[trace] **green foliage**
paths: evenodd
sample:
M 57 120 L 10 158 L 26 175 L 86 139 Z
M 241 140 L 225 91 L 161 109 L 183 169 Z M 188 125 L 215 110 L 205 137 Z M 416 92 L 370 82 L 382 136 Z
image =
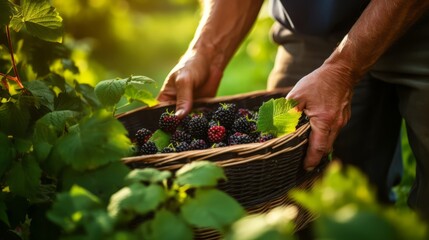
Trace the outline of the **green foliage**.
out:
M 278 207 L 264 214 L 255 214 L 247 216 L 234 223 L 231 230 L 226 237 L 227 240 L 292 240 L 297 238 L 294 235 L 294 219 L 297 215 L 297 209 L 292 206 L 288 206 L 284 207 Z
M 113 194 L 124 186 L 123 179 L 131 170 L 120 161 L 122 157 L 131 155 L 131 143 L 125 128 L 114 116 L 114 107 L 101 105 L 102 99 L 109 99 L 113 93 L 103 92 L 98 99 L 93 86 L 76 81 L 80 71 L 71 56 L 72 50 L 62 43 L 62 19 L 48 0 L 22 0 L 19 5 L 11 1 L 0 0 L 0 25 L 2 30 L 0 46 L 0 184 L 2 191 L 0 195 L 0 236 L 12 233 L 17 229 L 23 229 L 16 239 L 28 239 L 31 235 L 35 238 L 42 237 L 47 240 L 59 238 L 61 233 L 58 229 L 50 229 L 49 233 L 43 233 L 42 229 L 55 226 L 46 223 L 46 213 L 53 204 L 54 211 L 48 218 L 68 233 L 81 228 L 92 239 L 97 239 L 112 229 L 113 221 L 105 210 L 106 203 Z M 154 81 L 144 76 L 133 76 L 124 80 L 124 90 L 119 97 L 129 101 L 139 101 L 154 105 L 156 101 L 147 91 L 147 84 Z
M 116 105 L 121 99 L 125 95 L 130 103 L 135 100 L 145 103 L 150 106 L 154 106 L 158 103 L 152 96 L 150 92 L 145 89 L 145 84 L 150 83 L 154 83 L 153 79 L 143 76 L 132 76 L 125 79 L 119 79 L 105 80 L 98 83 L 95 87 L 95 93 L 98 98 L 102 104 L 106 107 L 112 107 Z
M 268 101 L 263 103 L 259 110 L 259 115 L 257 123 L 257 128 L 262 132 L 271 133 L 278 137 L 290 133 L 294 131 L 298 123 L 301 113 L 294 108 L 297 104 L 297 102 L 293 100 L 287 100 L 284 98 L 278 98 L 276 99 L 272 99 Z
M 107 206 L 103 207 L 102 201 L 94 195 L 80 187 L 73 186 L 69 193 L 62 193 L 58 195 L 58 199 L 48 214 L 49 218 L 66 231 L 67 238 L 81 237 L 81 239 L 105 239 L 110 237 L 114 239 L 122 235 L 121 231 L 125 229 L 131 234 L 126 239 L 169 239 L 173 238 L 184 239 L 193 239 L 193 229 L 201 227 L 219 230 L 221 233 L 226 232 L 231 224 L 245 215 L 245 211 L 233 198 L 217 189 L 215 185 L 193 186 L 187 183 L 179 183 L 179 174 L 174 175 L 170 172 L 149 168 L 132 170 L 125 178 L 126 185 L 112 195 Z M 178 172 L 186 173 L 191 180 L 199 177 L 201 182 L 221 181 L 225 178 L 221 168 L 210 162 L 202 161 L 196 164 L 200 167 L 195 167 L 196 163 L 183 166 Z M 201 175 L 201 169 L 208 175 Z M 94 219 L 98 220 L 90 224 L 89 221 Z
M 169 145 L 171 136 L 170 134 L 165 132 L 160 129 L 157 129 L 152 135 L 149 140 L 154 142 L 159 151 L 160 151 L 164 148 Z
M 24 28 L 31 34 L 43 40 L 47 41 L 51 41 L 60 42 L 62 38 L 63 31 L 62 30 L 62 19 L 57 11 L 53 8 L 48 0 L 22 0 L 21 5 L 17 8 L 18 12 L 14 14 L 11 20 L 10 24 L 13 29 L 17 32 Z
M 193 162 L 183 167 L 176 173 L 177 177 L 177 183 L 180 185 L 194 187 L 211 187 L 216 186 L 219 180 L 226 180 L 226 177 L 222 169 L 217 166 L 213 164 L 207 164 L 203 162 Z
M 428 235 L 427 226 L 415 213 L 381 205 L 376 202 L 374 192 L 369 185 L 367 179 L 356 169 L 350 167 L 346 168 L 342 168 L 338 163 L 334 163 L 330 167 L 321 181 L 315 184 L 315 186 L 308 192 L 296 190 L 292 193 L 292 197 L 300 204 L 306 208 L 311 212 L 319 216 L 315 222 L 315 234 L 325 239 L 427 239 Z

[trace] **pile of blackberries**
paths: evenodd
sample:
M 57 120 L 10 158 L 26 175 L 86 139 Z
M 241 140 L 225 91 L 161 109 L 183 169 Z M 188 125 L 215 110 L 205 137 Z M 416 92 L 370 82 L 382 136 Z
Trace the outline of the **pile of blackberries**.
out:
M 243 108 L 238 109 L 234 103 L 220 103 L 217 109 L 210 111 L 194 111 L 182 119 L 178 118 L 173 111 L 166 110 L 159 118 L 159 129 L 171 135 L 170 144 L 162 149 L 157 149 L 155 143 L 150 140 L 153 132 L 145 128 L 139 129 L 135 135 L 135 141 L 138 148 L 137 155 L 143 155 L 159 153 L 168 153 L 211 148 L 215 148 L 247 143 L 264 142 L 275 137 L 268 133 L 261 133 L 257 128 L 257 124 L 258 112 Z

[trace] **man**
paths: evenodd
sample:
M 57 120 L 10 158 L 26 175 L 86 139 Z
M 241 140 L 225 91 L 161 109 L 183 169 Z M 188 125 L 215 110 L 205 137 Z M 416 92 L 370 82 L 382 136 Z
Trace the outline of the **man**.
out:
M 411 146 L 417 159 L 417 176 L 415 187 L 410 195 L 409 204 L 429 219 L 429 207 L 425 204 L 429 196 L 429 163 L 426 159 L 429 155 L 429 116 L 426 112 L 429 105 L 429 70 L 428 19 L 429 1 L 395 0 L 352 1 L 272 0 L 273 17 L 279 22 L 274 28 L 274 38 L 280 46 L 275 66 L 269 80 L 269 88 L 294 85 L 287 97 L 299 101 L 298 108 L 304 111 L 310 119 L 311 131 L 304 167 L 311 171 L 324 155 L 334 149 L 334 154 L 344 161 L 361 167 L 369 176 L 372 182 L 377 182 L 378 172 L 385 179 L 396 145 L 402 116 L 406 121 Z M 187 51 L 168 76 L 158 97 L 160 101 L 177 99 L 177 115 L 182 116 L 190 111 L 194 98 L 215 96 L 224 69 L 253 24 L 264 0 L 205 0 L 203 15 L 194 37 Z M 347 127 L 340 131 L 350 119 L 353 93 L 353 117 Z M 339 134 L 339 139 L 333 144 Z

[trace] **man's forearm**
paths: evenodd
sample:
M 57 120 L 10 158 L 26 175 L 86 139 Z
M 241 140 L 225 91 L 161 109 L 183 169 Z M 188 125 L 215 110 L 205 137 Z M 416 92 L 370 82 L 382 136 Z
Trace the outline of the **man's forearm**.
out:
M 194 37 L 187 51 L 196 51 L 207 55 L 212 64 L 223 70 L 250 29 L 253 25 L 262 6 L 263 0 L 202 0 L 203 6 L 203 15 Z
M 325 64 L 333 64 L 340 67 L 339 71 L 346 71 L 355 81 L 366 72 L 389 47 L 423 14 L 429 9 L 429 1 L 407 0 L 372 0 L 352 28 L 332 54 L 325 62 Z

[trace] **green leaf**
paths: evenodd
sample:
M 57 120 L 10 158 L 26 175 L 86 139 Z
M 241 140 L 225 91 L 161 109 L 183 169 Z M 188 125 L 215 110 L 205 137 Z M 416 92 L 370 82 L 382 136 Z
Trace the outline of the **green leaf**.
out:
M 33 80 L 33 81 L 26 82 L 24 85 L 26 89 L 30 91 L 34 97 L 39 100 L 42 105 L 46 106 L 49 110 L 53 111 L 54 107 L 54 102 L 55 94 L 47 85 L 47 84 L 41 81 L 37 80 Z
M 146 86 L 143 85 L 149 84 L 147 83 L 152 84 L 157 83 L 152 79 L 148 77 L 144 76 L 137 75 L 139 76 L 132 76 L 127 79 L 127 83 L 133 85 L 137 88 L 140 89 Z
M 77 92 L 81 94 L 83 98 L 87 101 L 89 105 L 95 109 L 99 108 L 101 105 L 100 101 L 99 100 L 95 94 L 94 89 L 95 88 L 88 84 L 84 84 L 76 82 L 75 83 L 75 88 Z
M 76 118 L 80 115 L 79 112 L 67 110 L 60 110 L 62 111 L 57 111 L 51 112 L 46 114 L 36 122 L 36 125 L 39 125 L 52 126 L 58 134 L 62 134 L 67 126 L 73 124 L 77 123 Z
M 129 168 L 121 162 L 115 162 L 94 170 L 82 172 L 79 172 L 69 168 L 65 170 L 62 176 L 62 187 L 66 190 L 70 188 L 75 184 L 80 186 L 97 195 L 102 201 L 107 202 L 112 194 L 118 191 L 124 185 L 122 181 L 126 175 L 130 172 Z
M 13 146 L 9 139 L 4 133 L 0 132 L 0 179 L 1 179 L 3 175 L 10 167 L 12 163 L 14 156 L 14 151 Z
M 212 228 L 221 231 L 226 227 L 245 215 L 245 211 L 236 200 L 225 193 L 216 189 L 197 189 L 195 193 L 195 197 L 186 199 L 184 203 L 181 207 L 181 212 L 185 220 L 190 224 L 196 227 L 205 228 Z
M 71 165 L 76 170 L 80 171 L 94 169 L 114 161 L 118 161 L 129 153 L 129 146 L 132 144 L 127 136 L 127 132 L 124 126 L 115 118 L 109 113 L 105 111 L 100 111 L 81 120 L 79 124 L 70 129 L 68 134 L 60 138 L 54 148 L 55 154 L 61 158 L 66 163 Z
M 10 2 L 7 0 L 0 0 L 0 27 L 3 27 L 4 25 L 8 25 L 12 16 L 12 10 Z
M 185 165 L 177 171 L 176 176 L 176 182 L 181 186 L 185 185 L 189 185 L 191 187 L 209 187 L 216 186 L 220 180 L 226 180 L 226 177 L 222 168 L 214 163 L 207 161 L 196 161 Z
M 28 197 L 34 197 L 39 189 L 40 183 L 40 178 L 42 172 L 37 162 L 33 156 L 29 155 L 25 155 L 25 156 L 21 161 L 13 163 L 6 180 L 6 182 L 9 186 L 11 192 L 15 193 L 21 196 Z
M 37 121 L 34 129 L 33 138 L 33 145 L 34 151 L 38 160 L 42 162 L 46 160 L 51 152 L 52 149 L 59 137 L 59 136 L 63 134 L 65 130 L 67 125 L 73 123 L 78 115 L 79 117 L 79 113 L 72 111 L 64 110 L 66 111 L 56 111 L 45 114 L 42 118 Z
M 0 194 L 0 221 L 4 223 L 8 226 L 10 227 L 9 219 L 7 215 L 7 207 L 4 200 L 4 195 L 1 191 Z
M 294 108 L 297 104 L 297 102 L 293 100 L 287 100 L 284 98 L 279 98 L 277 99 L 272 99 L 268 101 L 263 103 L 259 110 L 259 115 L 257 123 L 257 129 L 263 132 L 267 132 L 275 134 L 278 137 L 294 131 L 300 117 L 301 113 Z
M 191 240 L 193 239 L 193 229 L 180 217 L 165 209 L 162 209 L 156 212 L 154 219 L 146 223 L 140 227 L 141 235 L 144 239 L 153 240 L 168 240 L 172 239 Z
M 27 108 L 20 107 L 12 102 L 8 102 L 0 105 L 0 130 L 8 135 L 19 136 L 24 136 L 29 126 L 30 118 L 30 114 Z
M 62 25 L 62 19 L 57 11 L 51 5 L 48 0 L 22 0 L 19 14 L 14 15 L 10 23 L 11 27 L 16 31 L 20 31 L 24 27 L 31 34 L 37 37 L 46 41 L 60 42 L 62 37 L 63 32 Z
M 164 188 L 158 185 L 153 185 L 146 186 L 139 183 L 135 183 L 131 185 L 123 188 L 114 194 L 112 196 L 108 208 L 109 215 L 115 218 L 119 218 L 120 219 L 124 212 L 130 212 L 142 215 L 154 210 L 162 203 L 168 198 L 164 189 Z
M 110 80 L 105 80 L 101 81 L 96 85 L 94 90 L 97 97 L 103 105 L 108 107 L 116 105 L 124 94 L 125 93 L 126 83 L 126 79 L 112 79 Z
M 152 93 L 144 89 L 139 89 L 137 88 L 133 85 L 127 85 L 125 89 L 125 95 L 127 98 L 129 102 L 131 102 L 135 100 L 140 101 L 146 104 L 150 107 L 157 105 L 159 102 L 153 97 Z
M 152 135 L 149 140 L 154 142 L 159 151 L 161 150 L 170 144 L 170 140 L 171 136 L 170 134 L 165 132 L 160 129 L 157 129 Z
M 298 211 L 296 207 L 292 206 L 287 207 L 278 207 L 271 210 L 267 213 L 261 214 L 253 214 L 240 219 L 232 225 L 231 231 L 228 234 L 225 239 L 229 240 L 233 240 L 237 239 L 242 240 L 270 240 L 274 239 L 289 240 L 297 239 L 294 237 L 295 229 L 294 219 L 297 215 Z
M 85 189 L 76 185 L 71 188 L 72 189 L 68 192 L 58 194 L 57 199 L 54 203 L 51 210 L 50 209 L 47 213 L 48 218 L 55 223 L 60 226 L 67 232 L 72 232 L 81 225 L 81 222 L 91 210 L 100 209 L 102 205 L 99 199 L 94 195 Z
M 126 185 L 130 185 L 133 183 L 143 182 L 146 183 L 159 183 L 171 177 L 171 172 L 167 171 L 160 171 L 156 169 L 152 168 L 146 168 L 142 169 L 134 169 L 126 176 L 125 181 Z

